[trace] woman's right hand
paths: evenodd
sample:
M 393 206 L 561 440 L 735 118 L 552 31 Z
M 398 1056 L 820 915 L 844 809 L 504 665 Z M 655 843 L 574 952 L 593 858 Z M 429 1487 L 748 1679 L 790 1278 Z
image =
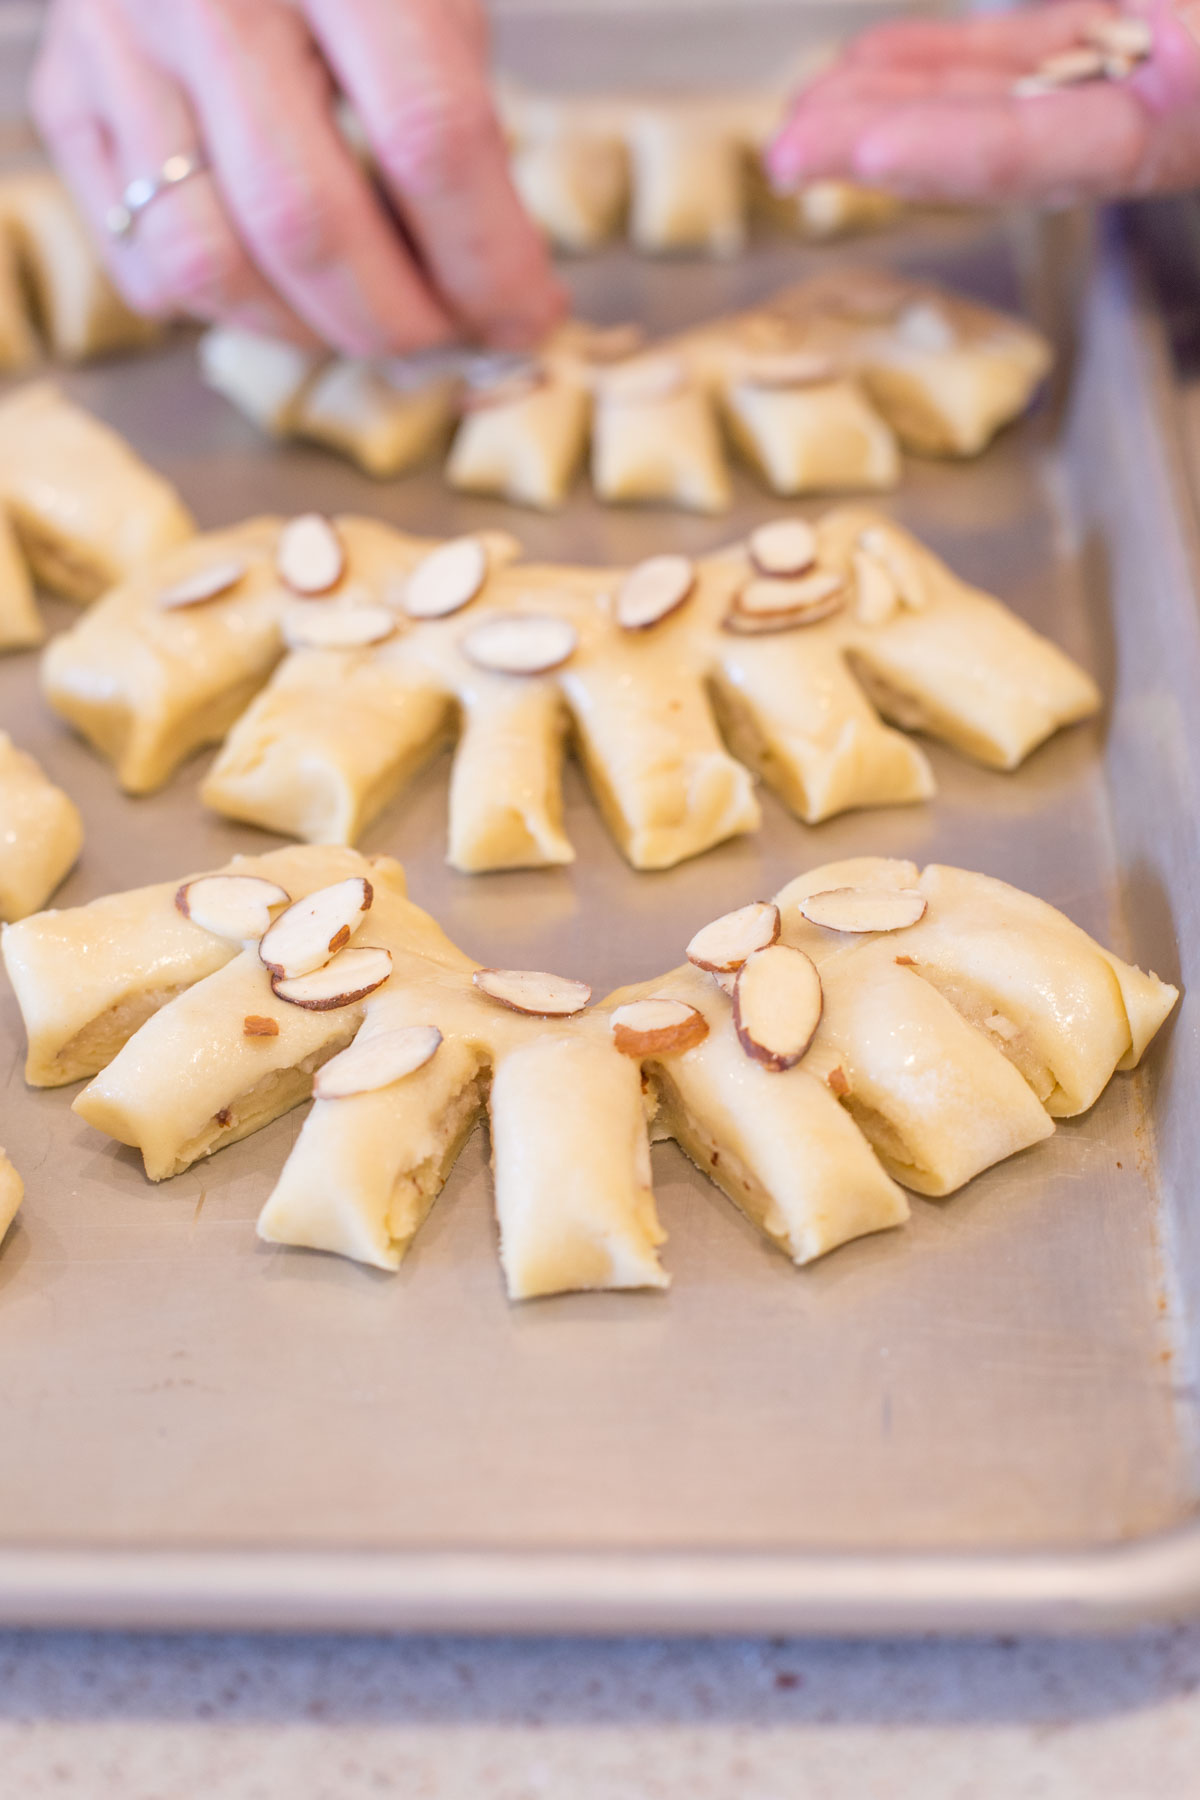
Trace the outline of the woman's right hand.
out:
M 323 342 L 348 355 L 400 353 L 460 338 L 511 348 L 533 343 L 559 318 L 564 302 L 542 243 L 515 194 L 487 79 L 485 20 L 474 0 L 116 0 L 52 0 L 30 95 L 36 122 L 92 227 L 106 265 L 131 306 L 156 317 L 185 313 L 303 342 Z M 131 179 L 156 173 L 172 154 L 202 150 L 209 167 L 155 199 L 121 241 L 106 230 L 106 217 Z M 338 129 L 335 104 L 345 94 L 365 133 L 379 185 L 366 173 Z

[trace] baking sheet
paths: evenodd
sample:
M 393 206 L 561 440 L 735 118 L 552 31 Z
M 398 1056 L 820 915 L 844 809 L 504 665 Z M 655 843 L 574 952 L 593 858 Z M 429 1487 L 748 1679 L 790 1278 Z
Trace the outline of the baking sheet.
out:
M 76 1121 L 66 1093 L 23 1089 L 19 1016 L 7 989 L 0 997 L 0 1133 L 28 1181 L 28 1201 L 0 1263 L 0 1622 L 726 1629 L 1067 1623 L 1173 1609 L 1200 1597 L 1188 1323 L 1199 1300 L 1200 1248 L 1192 1219 L 1196 1042 L 1188 1000 L 1136 1078 L 1118 1077 L 1092 1113 L 943 1202 L 916 1201 L 910 1228 L 853 1245 L 799 1273 L 668 1145 L 653 1151 L 671 1293 L 563 1297 L 514 1310 L 501 1292 L 483 1134 L 477 1134 L 398 1276 L 256 1243 L 252 1223 L 300 1127 L 300 1112 L 158 1189 L 146 1184 L 137 1159 Z M 1200 670 L 1190 527 L 1170 443 L 1169 383 L 1154 322 L 1112 245 L 1093 283 L 1069 406 L 1046 405 L 970 468 L 916 463 L 889 511 L 1078 657 L 1115 697 L 1105 721 L 1060 735 L 1013 778 L 979 770 L 934 746 L 939 800 L 802 827 L 767 796 L 765 829 L 671 872 L 636 876 L 621 862 L 575 776 L 566 790 L 574 869 L 464 878 L 444 865 L 446 761 L 432 766 L 363 841 L 405 860 L 413 895 L 482 960 L 579 973 L 599 990 L 669 967 L 698 923 L 820 861 L 865 851 L 963 863 L 1038 891 L 1108 943 L 1174 981 L 1195 943 L 1195 696 Z M 450 495 L 433 474 L 379 487 L 316 450 L 271 448 L 198 383 L 184 338 L 157 355 L 75 374 L 65 383 L 177 481 L 205 525 L 261 509 L 364 509 L 421 532 L 513 527 L 532 557 L 626 562 L 667 546 L 701 552 L 782 509 L 747 480 L 725 520 L 597 508 L 584 490 L 554 519 Z M 196 799 L 203 758 L 160 795 L 133 802 L 41 706 L 29 655 L 0 661 L 0 719 L 82 803 L 89 842 L 59 905 L 210 864 L 277 840 L 206 815 Z M 821 255 L 768 244 L 737 265 L 647 264 L 619 249 L 571 270 L 582 310 L 602 321 L 637 315 L 657 331 L 760 298 Z M 965 223 L 896 235 L 866 248 L 1006 306 L 1037 290 L 1046 306 L 1078 269 L 1075 251 L 1032 255 L 1027 231 Z

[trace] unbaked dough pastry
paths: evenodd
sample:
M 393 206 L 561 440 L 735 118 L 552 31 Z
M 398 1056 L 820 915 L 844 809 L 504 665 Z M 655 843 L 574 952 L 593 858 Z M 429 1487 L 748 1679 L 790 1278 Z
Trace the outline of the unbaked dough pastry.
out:
M 50 703 L 116 763 L 123 785 L 140 792 L 161 784 L 189 751 L 229 733 L 203 785 L 204 801 L 228 816 L 315 842 L 352 842 L 448 735 L 459 735 L 450 793 L 449 861 L 464 872 L 569 862 L 574 854 L 562 826 L 561 763 L 568 733 L 613 836 L 635 868 L 665 868 L 759 824 L 752 769 L 808 824 L 856 806 L 907 803 L 933 794 L 933 775 L 921 747 L 879 718 L 926 731 L 991 767 L 1012 769 L 1057 728 L 1093 714 L 1100 700 L 1091 678 L 995 600 L 962 582 L 903 530 L 867 508 L 831 511 L 814 528 L 789 520 L 706 560 L 656 559 L 632 572 L 514 563 L 514 541 L 500 536 L 456 540 L 440 549 L 366 520 L 337 520 L 345 574 L 325 601 L 287 602 L 271 561 L 279 523 L 268 519 L 200 539 L 107 597 L 45 654 L 44 683 Z M 168 585 L 225 563 L 232 550 L 249 558 L 243 580 L 204 604 L 176 610 L 160 605 Z M 365 612 L 380 640 L 300 644 L 275 665 L 298 603 L 308 630 L 340 631 Z M 626 612 L 647 583 L 672 608 L 655 620 Z M 428 592 L 457 602 L 444 616 L 412 616 Z M 797 576 L 762 576 L 754 556 L 779 561 L 805 566 Z M 454 567 L 467 566 L 468 586 L 454 589 Z
M 0 1244 L 1 1246 L 9 1227 L 12 1223 L 21 1204 L 24 1191 L 22 1179 L 4 1150 L 0 1148 Z
M 283 521 L 263 516 L 226 530 L 199 535 L 125 580 L 46 649 L 42 683 L 51 705 L 116 765 L 119 781 L 131 793 L 158 789 L 190 754 L 221 739 L 237 721 L 285 653 L 285 610 L 297 602 L 278 572 L 276 558 Z M 434 541 L 403 536 L 370 519 L 348 518 L 336 522 L 347 566 L 334 601 L 348 607 L 363 599 L 382 598 L 435 546 Z M 208 599 L 187 606 L 163 603 L 212 571 L 234 577 Z M 308 723 L 314 738 L 308 773 L 294 771 L 300 788 L 309 780 L 323 787 L 318 705 Z M 517 546 L 503 533 L 483 535 L 484 554 L 498 562 L 513 554 Z M 359 754 L 369 758 L 375 751 L 368 735 L 358 730 Z M 323 667 L 334 668 L 339 654 L 326 652 Z M 297 651 L 289 666 L 316 654 Z M 349 836 L 356 827 L 349 823 L 338 836 Z M 343 664 L 363 660 L 340 653 Z
M 1132 1068 L 1175 1003 L 1177 990 L 1115 958 L 1050 906 L 986 876 L 871 857 L 823 867 L 693 937 L 685 966 L 591 1006 L 586 984 L 546 974 L 482 969 L 407 899 L 399 865 L 342 851 L 303 849 L 229 864 L 226 890 L 272 882 L 269 933 L 240 935 L 232 891 L 215 911 L 226 935 L 214 939 L 213 881 L 198 878 L 31 920 L 5 934 L 5 952 L 32 1038 L 49 1032 L 36 1061 L 98 1005 L 110 1023 L 85 1060 L 103 1066 L 74 1104 L 83 1119 L 142 1153 L 150 1179 L 164 1179 L 317 1095 L 258 1225 L 265 1240 L 335 1252 L 387 1269 L 398 1266 L 438 1195 L 462 1143 L 485 1108 L 490 1117 L 501 1262 L 512 1299 L 587 1288 L 664 1287 L 648 1138 L 674 1138 L 766 1236 L 802 1265 L 855 1237 L 901 1224 L 909 1213 L 903 1187 L 938 1197 L 1053 1132 L 1053 1119 L 1089 1108 L 1117 1068 Z M 66 945 L 93 975 L 90 1003 L 76 1005 Z M 208 928 L 182 916 L 207 889 Z
M 70 363 L 118 351 L 143 348 L 160 335 L 160 327 L 132 312 L 121 299 L 94 252 L 89 234 L 71 197 L 57 176 L 46 170 L 29 170 L 0 177 L 0 238 L 21 275 L 23 289 L 32 299 L 33 327 L 43 333 L 50 356 Z M 0 330 L 0 366 L 15 369 L 26 368 L 37 356 L 35 337 L 32 356 L 7 333 Z M 6 353 L 10 347 L 19 351 L 10 361 Z
M 745 313 L 646 345 L 632 327 L 596 329 L 575 322 L 554 333 L 535 358 L 478 358 L 464 393 L 417 362 L 409 372 L 410 391 L 397 395 L 395 364 L 388 378 L 362 364 L 334 362 L 316 375 L 304 353 L 226 332 L 210 334 L 205 357 L 210 381 L 272 433 L 318 437 L 376 474 L 398 473 L 428 456 L 462 410 L 445 470 L 450 486 L 542 508 L 561 506 L 591 442 L 591 478 L 598 497 L 611 502 L 655 502 L 715 513 L 731 504 L 729 449 L 735 449 L 776 493 L 791 494 L 889 489 L 901 479 L 901 452 L 971 457 L 1028 407 L 1052 360 L 1048 342 L 1026 323 L 888 271 L 851 268 L 820 275 Z
M 0 922 L 15 921 L 43 906 L 76 861 L 83 842 L 83 827 L 79 811 L 67 794 L 50 781 L 33 757 L 19 750 L 7 734 L 0 729 Z
M 627 227 L 632 245 L 647 253 L 686 251 L 729 257 L 742 250 L 754 219 L 806 237 L 825 238 L 888 224 L 902 208 L 893 198 L 847 182 L 818 182 L 787 198 L 773 195 L 763 168 L 762 153 L 783 116 L 787 91 L 720 95 L 588 96 L 555 97 L 506 89 L 500 94 L 502 113 L 510 141 L 512 178 L 528 211 L 556 248 L 573 252 L 593 251 Z
M 21 387 L 0 401 L 0 501 L 36 579 L 50 589 L 84 604 L 136 568 L 192 535 L 195 523 L 171 483 L 148 467 L 115 432 L 44 382 Z M 0 600 L 0 647 L 29 638 L 4 634 L 7 603 Z M 24 599 L 16 609 L 18 633 L 29 626 Z

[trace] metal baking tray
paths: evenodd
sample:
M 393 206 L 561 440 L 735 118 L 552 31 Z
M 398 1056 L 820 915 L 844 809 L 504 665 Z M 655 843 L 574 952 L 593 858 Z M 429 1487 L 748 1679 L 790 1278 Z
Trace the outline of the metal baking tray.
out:
M 916 1201 L 909 1229 L 856 1243 L 801 1273 L 762 1240 L 670 1145 L 653 1152 L 672 1292 L 565 1297 L 512 1309 L 499 1283 L 483 1134 L 476 1136 L 398 1276 L 256 1243 L 252 1222 L 298 1130 L 298 1113 L 157 1189 L 134 1158 L 76 1121 L 66 1093 L 24 1090 L 18 1011 L 0 994 L 0 1133 L 28 1180 L 28 1201 L 0 1262 L 0 1623 L 367 1628 L 810 1630 L 1084 1626 L 1181 1611 L 1200 1600 L 1192 1324 L 1200 1307 L 1200 1213 L 1194 1204 L 1200 1047 L 1189 997 L 1136 1078 L 1118 1077 L 1093 1111 L 945 1202 Z M 1194 532 L 1174 441 L 1173 392 L 1159 325 L 1120 243 L 1111 241 L 1087 283 L 1070 381 L 972 467 L 916 462 L 890 508 L 968 576 L 997 591 L 1097 673 L 1111 701 L 1100 724 L 1060 734 L 1013 777 L 982 771 L 935 747 L 936 803 L 859 813 L 807 830 L 767 797 L 765 829 L 671 872 L 637 876 L 623 865 L 577 780 L 568 781 L 568 828 L 581 853 L 574 869 L 463 878 L 444 866 L 446 763 L 434 765 L 370 832 L 365 847 L 402 856 L 416 897 L 482 959 L 578 972 L 600 989 L 668 967 L 697 923 L 823 859 L 869 851 L 948 860 L 1001 875 L 1046 896 L 1115 948 L 1187 987 L 1195 983 L 1200 660 Z M 271 448 L 198 384 L 187 339 L 145 358 L 74 374 L 66 384 L 172 475 L 208 525 L 260 508 L 361 508 L 428 532 L 515 526 L 532 556 L 625 561 L 669 545 L 702 551 L 781 509 L 747 480 L 726 519 L 598 509 L 583 490 L 556 519 L 450 496 L 434 474 L 378 487 L 317 451 Z M 83 804 L 89 840 L 60 904 L 204 866 L 271 840 L 202 811 L 195 765 L 161 794 L 133 802 L 43 708 L 29 654 L 0 662 L 0 717 Z M 973 223 L 870 247 L 988 299 L 1065 316 L 1084 252 L 1069 233 Z M 644 264 L 620 250 L 572 271 L 585 310 L 669 327 L 766 293 L 805 258 L 767 245 L 737 265 Z
M 871 1630 L 1089 1627 L 1177 1614 L 1200 1604 L 1194 1321 L 1200 1316 L 1200 1210 L 1194 1203 L 1200 1046 L 1189 994 L 1136 1077 L 1118 1077 L 1093 1111 L 945 1202 L 915 1201 L 913 1224 L 795 1271 L 668 1145 L 653 1151 L 672 1292 L 565 1297 L 512 1309 L 499 1282 L 483 1134 L 473 1140 L 399 1275 L 258 1244 L 252 1223 L 299 1129 L 298 1113 L 157 1189 L 132 1155 L 82 1126 L 64 1093 L 24 1089 L 20 1021 L 7 988 L 0 992 L 0 1135 L 27 1178 L 28 1200 L 0 1261 L 0 1624 L 523 1630 Z M 576 777 L 568 777 L 567 826 L 580 854 L 574 869 L 468 878 L 444 866 L 446 761 L 429 768 L 364 841 L 405 860 L 414 897 L 483 960 L 561 968 L 604 988 L 669 967 L 696 924 L 822 860 L 868 851 L 947 860 L 1000 875 L 1044 895 L 1118 950 L 1190 989 L 1195 983 L 1200 766 L 1197 547 L 1161 327 L 1124 245 L 1109 239 L 1094 262 L 1075 227 L 928 219 L 832 254 L 890 259 L 1003 305 L 1027 304 L 1060 338 L 1063 378 L 1042 406 L 971 467 L 915 463 L 889 507 L 966 575 L 995 591 L 1094 670 L 1110 698 L 1101 722 L 1060 735 L 1013 777 L 978 770 L 934 746 L 939 799 L 803 828 L 767 796 L 765 829 L 671 872 L 636 876 L 622 863 Z M 782 509 L 747 479 L 726 519 L 596 507 L 584 490 L 554 519 L 450 495 L 433 474 L 379 487 L 316 450 L 272 448 L 198 384 L 191 341 L 181 336 L 155 355 L 75 373 L 65 382 L 177 481 L 205 525 L 264 509 L 366 510 L 422 532 L 514 527 L 533 558 L 625 562 L 666 547 L 705 551 Z M 160 795 L 133 802 L 39 702 L 34 656 L 0 658 L 0 718 L 83 805 L 88 844 L 59 904 L 174 875 L 276 841 L 203 812 L 197 763 Z M 670 329 L 761 297 L 832 253 L 763 242 L 736 264 L 637 261 L 621 248 L 568 269 L 584 312 Z M 622 48 L 610 74 L 593 21 L 571 21 L 577 81 L 608 82 L 663 42 L 692 82 L 728 72 L 713 5 L 693 30 L 676 6 L 621 13 Z M 529 80 L 565 62 L 537 7 L 499 7 L 500 46 Z M 769 68 L 787 8 L 757 0 L 739 40 L 737 80 Z

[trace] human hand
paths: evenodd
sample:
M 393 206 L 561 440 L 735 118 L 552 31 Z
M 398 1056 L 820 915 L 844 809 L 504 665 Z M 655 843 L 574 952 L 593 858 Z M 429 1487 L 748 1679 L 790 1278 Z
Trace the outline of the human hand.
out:
M 1115 9 L 1094 0 L 1060 0 L 1054 4 L 1006 15 L 951 22 L 906 22 L 882 26 L 862 36 L 799 97 L 767 157 L 772 178 L 781 188 L 821 177 L 848 177 L 912 199 L 965 202 L 1028 199 L 1061 204 L 1080 198 L 1164 191 L 1200 183 L 1200 0 L 1149 0 L 1135 9 L 1154 34 L 1151 55 L 1121 81 L 1093 81 L 1027 97 L 1013 93 L 1015 82 L 1031 74 L 1045 57 L 1079 43 L 1087 22 L 1115 16 Z
M 484 20 L 475 0 L 99 0 L 52 0 L 30 95 L 35 120 L 89 221 L 114 282 L 134 309 L 159 317 L 185 313 L 303 342 L 322 341 L 351 356 L 408 351 L 463 336 L 509 348 L 535 342 L 560 315 L 563 300 L 540 239 L 516 197 L 487 83 Z M 106 229 L 106 216 L 133 177 L 155 174 L 172 154 L 202 149 L 210 167 L 154 199 L 121 242 Z M 344 93 L 363 126 L 379 176 L 375 186 L 337 129 L 335 100 Z

